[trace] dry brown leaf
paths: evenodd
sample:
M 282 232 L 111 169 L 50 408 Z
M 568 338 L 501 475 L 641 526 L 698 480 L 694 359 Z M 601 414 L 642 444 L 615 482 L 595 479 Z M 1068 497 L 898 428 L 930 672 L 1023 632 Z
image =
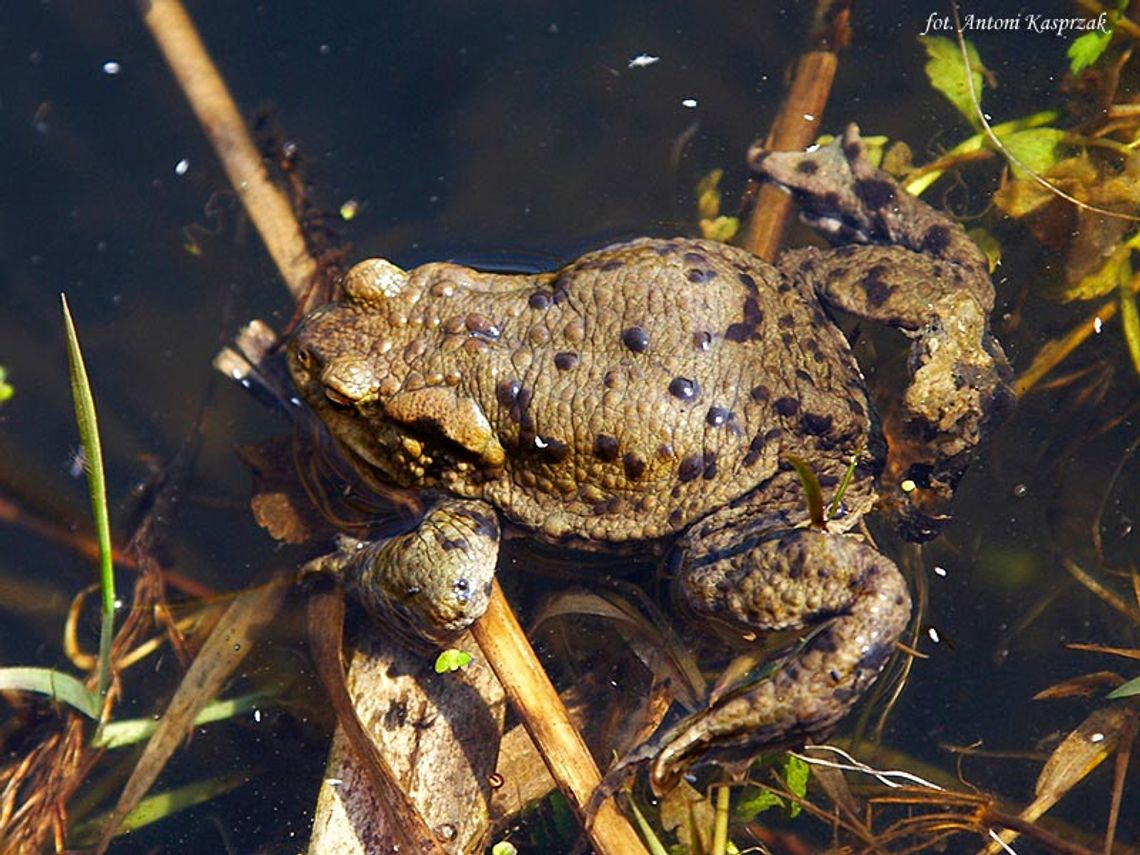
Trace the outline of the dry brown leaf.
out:
M 1032 696 L 1034 700 L 1041 700 L 1080 697 L 1091 697 L 1100 696 L 1122 684 L 1124 680 L 1120 675 L 1109 671 L 1102 671 L 1079 676 L 1056 684 Z

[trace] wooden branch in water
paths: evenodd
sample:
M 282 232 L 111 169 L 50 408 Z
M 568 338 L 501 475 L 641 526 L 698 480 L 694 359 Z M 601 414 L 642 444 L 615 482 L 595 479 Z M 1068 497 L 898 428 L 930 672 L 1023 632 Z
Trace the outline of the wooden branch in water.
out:
M 775 151 L 804 150 L 818 135 L 818 129 L 838 64 L 837 51 L 849 41 L 849 4 L 842 2 L 835 3 L 822 0 L 817 9 L 817 25 L 810 38 L 811 46 L 798 60 L 790 89 L 765 140 L 765 148 Z M 792 201 L 787 193 L 769 184 L 764 184 L 759 191 L 742 239 L 742 245 L 760 258 L 770 262 L 774 260 L 779 250 L 792 209 Z
M 471 627 L 471 631 L 535 743 L 560 790 L 588 831 L 593 847 L 603 855 L 635 855 L 646 852 L 640 839 L 610 798 L 603 802 L 592 819 L 586 815 L 586 808 L 600 780 L 600 773 L 581 736 L 569 721 L 566 709 L 529 644 L 497 581 L 486 614 Z
M 239 112 L 186 10 L 178 0 L 147 0 L 142 6 L 144 19 L 222 163 L 233 186 L 295 300 L 301 296 L 317 271 L 317 264 L 307 251 L 300 228 L 287 198 L 270 180 L 259 151 L 251 139 Z

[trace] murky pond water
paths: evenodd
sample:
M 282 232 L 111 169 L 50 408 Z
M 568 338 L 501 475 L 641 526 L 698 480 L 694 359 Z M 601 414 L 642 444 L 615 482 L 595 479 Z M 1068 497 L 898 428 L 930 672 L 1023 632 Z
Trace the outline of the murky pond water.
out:
M 0 663 L 69 667 L 60 643 L 70 598 L 94 579 L 94 565 L 59 538 L 89 529 L 86 489 L 70 462 L 76 447 L 58 294 L 71 300 L 99 405 L 115 531 L 124 538 L 135 520 L 137 488 L 202 425 L 192 476 L 159 554 L 168 567 L 219 591 L 238 590 L 270 568 L 295 564 L 300 553 L 279 551 L 248 511 L 248 477 L 234 447 L 290 430 L 209 368 L 212 356 L 246 320 L 261 316 L 283 328 L 292 311 L 272 264 L 234 202 L 223 173 L 138 16 L 129 7 L 41 3 L 8 8 L 0 42 L 0 121 L 6 145 L 0 227 L 0 361 L 16 394 L 0 407 L 0 500 L 53 527 L 48 535 L 17 523 L 0 526 Z M 332 210 L 353 199 L 360 213 L 342 228 L 354 258 L 384 254 L 406 267 L 441 258 L 500 268 L 544 269 L 601 244 L 636 235 L 694 233 L 696 181 L 721 166 L 729 200 L 744 186 L 743 153 L 774 115 L 811 10 L 808 3 L 436 4 L 329 4 L 200 2 L 191 11 L 243 111 L 263 109 L 302 154 L 317 203 Z M 930 763 L 1018 806 L 1030 800 L 1039 763 L 1102 699 L 1031 702 L 1034 693 L 1069 677 L 1106 669 L 1133 676 L 1127 660 L 1065 649 L 1069 641 L 1134 646 L 1134 626 L 1074 581 L 1064 564 L 1072 560 L 1134 603 L 1125 571 L 1136 562 L 1137 463 L 1126 457 L 1136 437 L 1137 383 L 1113 320 L 1061 367 L 1090 373 L 1072 384 L 1027 395 L 963 480 L 948 532 L 906 563 L 925 578 L 922 653 L 883 734 L 898 763 Z M 291 680 L 278 705 L 239 723 L 202 730 L 158 783 L 161 789 L 220 772 L 249 777 L 235 792 L 117 842 L 113 851 L 299 851 L 307 837 L 332 719 L 307 659 L 300 622 L 289 617 L 245 669 L 235 692 Z M 866 132 L 908 141 L 921 163 L 971 134 L 967 125 L 927 83 L 918 42 L 934 7 L 870 2 L 860 5 L 823 124 L 830 132 L 855 119 Z M 993 161 L 936 185 L 926 198 L 990 228 L 1003 244 L 996 328 L 1019 371 L 1045 342 L 1090 316 L 1096 304 L 1057 307 L 1042 295 L 1062 275 L 1063 255 L 1042 249 L 1019 225 L 981 217 L 1000 175 Z M 1000 84 L 985 99 L 996 122 L 1055 106 L 1069 40 L 1028 30 L 969 33 Z M 1064 800 L 1056 815 L 1087 834 L 1103 831 L 1109 813 L 1109 763 Z M 174 679 L 170 661 L 141 665 L 163 677 L 128 676 L 122 715 L 150 715 Z M 1119 839 L 1137 839 L 1137 786 L 1126 788 Z M 956 759 L 946 747 L 977 744 L 996 755 Z M 860 345 L 872 385 L 877 377 L 870 337 Z M 1071 17 L 1071 5 L 1048 1 L 1040 13 Z M 87 647 L 98 637 L 94 615 L 85 626 Z M 1118 101 L 1135 87 L 1127 68 Z M 28 745 L 8 742 L 9 757 Z M 660 61 L 631 64 L 642 53 Z

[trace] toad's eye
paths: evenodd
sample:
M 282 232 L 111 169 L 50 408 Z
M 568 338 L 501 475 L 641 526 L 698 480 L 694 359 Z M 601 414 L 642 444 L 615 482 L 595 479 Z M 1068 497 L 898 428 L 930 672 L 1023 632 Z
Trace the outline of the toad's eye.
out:
M 295 357 L 300 367 L 307 371 L 311 369 L 312 361 L 312 357 L 310 351 L 305 348 L 298 348 L 295 352 Z

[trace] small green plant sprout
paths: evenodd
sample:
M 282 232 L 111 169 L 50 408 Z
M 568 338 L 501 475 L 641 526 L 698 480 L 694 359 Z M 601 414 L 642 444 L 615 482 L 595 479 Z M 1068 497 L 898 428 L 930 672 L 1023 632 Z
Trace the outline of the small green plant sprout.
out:
M 453 648 L 449 648 L 441 652 L 437 657 L 434 664 L 434 669 L 437 674 L 442 674 L 456 671 L 468 665 L 472 660 L 471 654 L 465 651 Z
M 795 469 L 803 487 L 812 527 L 822 529 L 826 528 L 826 521 L 835 517 L 843 497 L 853 478 L 859 455 L 855 454 L 851 458 L 834 497 L 825 512 L 823 501 L 822 490 L 818 479 L 811 467 L 801 458 L 795 455 L 788 455 L 787 459 Z

